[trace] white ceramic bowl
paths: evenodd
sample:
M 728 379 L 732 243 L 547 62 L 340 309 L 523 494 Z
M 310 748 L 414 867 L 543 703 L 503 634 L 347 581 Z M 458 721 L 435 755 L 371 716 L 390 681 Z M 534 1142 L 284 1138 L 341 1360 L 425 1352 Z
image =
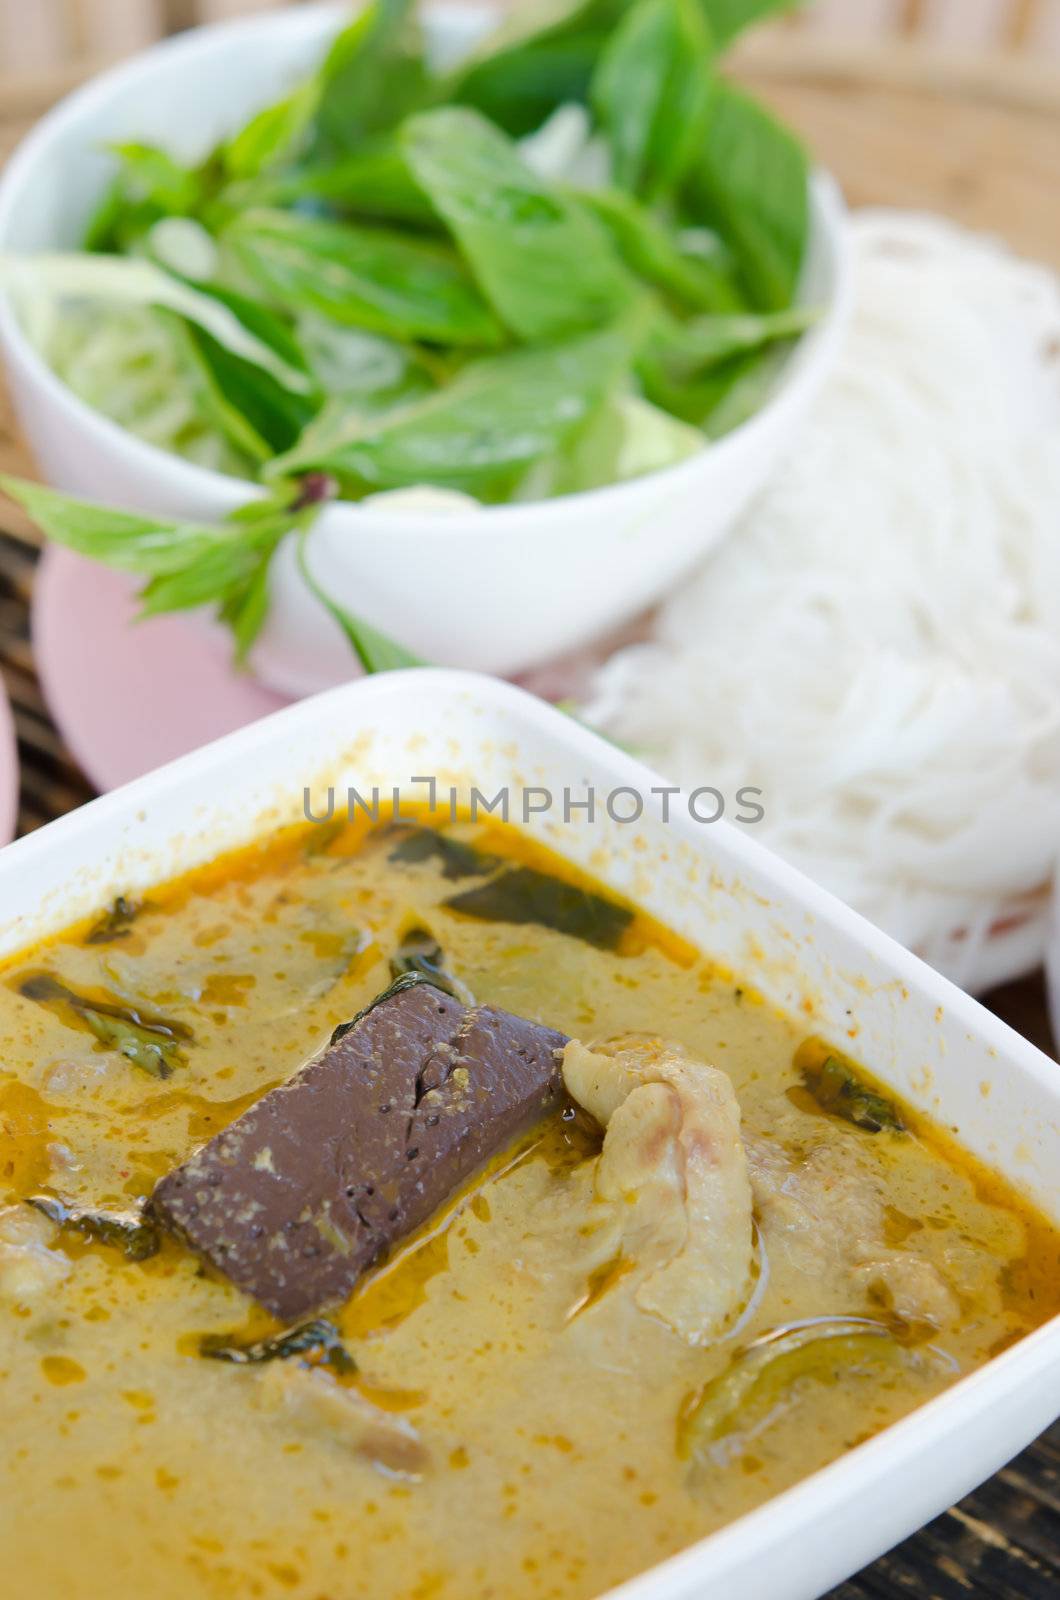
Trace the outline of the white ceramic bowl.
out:
M 312 544 L 312 569 L 322 585 L 342 604 L 434 662 L 512 674 L 575 647 L 654 602 L 722 535 L 763 482 L 831 365 L 848 301 L 841 201 L 833 181 L 820 174 L 813 180 L 811 241 L 801 294 L 804 302 L 825 308 L 823 318 L 792 352 L 773 397 L 752 420 L 687 462 L 623 485 L 541 503 L 484 509 L 456 515 L 336 506 L 321 516 Z M 196 158 L 315 64 L 346 9 L 314 5 L 190 31 L 93 81 L 42 119 L 8 164 L 0 184 L 0 252 L 75 247 L 111 168 L 103 143 L 134 138 L 156 142 L 185 158 Z M 66 491 L 148 512 L 215 519 L 252 494 L 245 483 L 192 465 L 139 440 L 84 404 L 50 371 L 22 333 L 11 306 L 0 301 L 0 332 L 18 415 L 47 480 Z M 336 626 L 303 585 L 290 548 L 281 551 L 274 572 L 272 617 L 253 661 L 258 674 L 281 692 L 302 694 L 355 676 L 349 651 Z M 453 52 L 484 26 L 483 11 L 453 7 L 428 14 L 435 50 Z
M 0 852 L 0 958 L 96 909 L 118 891 L 138 892 L 301 816 L 306 786 L 320 815 L 326 786 L 424 800 L 427 775 L 463 790 L 473 783 L 488 797 L 509 785 L 515 814 L 529 785 L 551 789 L 558 808 L 531 818 L 530 832 L 640 905 L 790 1012 L 812 1005 L 815 1033 L 841 1041 L 856 1022 L 859 1054 L 899 1095 L 955 1132 L 961 1143 L 1060 1220 L 1060 1069 L 956 987 L 753 841 L 753 828 L 694 822 L 683 799 L 672 799 L 667 823 L 650 797 L 659 777 L 574 722 L 509 685 L 463 673 L 388 673 L 300 703 L 92 803 Z M 1060 1409 L 1060 1321 L 1059 1317 L 906 1418 L 759 1509 L 613 1592 L 626 1600 L 812 1600 L 954 1502 L 1044 1429 Z M 619 786 L 649 797 L 643 820 L 631 825 L 612 822 L 603 799 Z M 563 787 L 582 797 L 590 784 L 599 796 L 594 822 L 579 810 L 562 822 Z M 613 806 L 627 815 L 632 803 L 626 793 Z

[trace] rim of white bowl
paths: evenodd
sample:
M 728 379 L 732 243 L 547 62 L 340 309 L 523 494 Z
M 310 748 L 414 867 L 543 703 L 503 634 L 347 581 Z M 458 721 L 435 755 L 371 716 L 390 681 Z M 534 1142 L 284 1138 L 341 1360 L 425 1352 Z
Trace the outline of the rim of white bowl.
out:
M 485 504 L 447 513 L 391 509 L 340 498 L 327 506 L 328 516 L 350 515 L 362 529 L 368 521 L 386 528 L 429 524 L 440 533 L 465 517 L 512 526 L 546 517 L 567 506 L 619 502 L 649 483 L 662 492 L 703 471 L 711 462 L 745 448 L 771 421 L 794 406 L 830 365 L 850 310 L 852 295 L 845 207 L 839 185 L 827 170 L 814 168 L 810 179 L 810 229 L 824 243 L 833 284 L 820 318 L 796 341 L 770 395 L 752 416 L 716 441 L 706 439 L 703 450 L 673 465 L 620 482 L 541 500 Z M 17 211 L 18 192 L 31 178 L 35 164 L 50 144 L 161 56 L 182 59 L 188 69 L 221 38 L 262 33 L 319 34 L 324 41 L 330 23 L 340 24 L 349 7 L 327 1 L 293 10 L 261 13 L 197 26 L 158 42 L 98 74 L 66 96 L 40 118 L 18 144 L 0 176 L 0 251 Z M 23 330 L 9 297 L 0 292 L 0 342 L 57 409 L 94 428 L 102 440 L 123 451 L 143 472 L 152 471 L 178 494 L 184 488 L 189 499 L 211 497 L 231 509 L 269 492 L 263 484 L 206 468 L 137 436 L 82 399 L 48 364 Z M 440 3 L 431 9 L 435 21 L 472 41 L 496 8 L 490 4 L 474 11 L 464 5 Z

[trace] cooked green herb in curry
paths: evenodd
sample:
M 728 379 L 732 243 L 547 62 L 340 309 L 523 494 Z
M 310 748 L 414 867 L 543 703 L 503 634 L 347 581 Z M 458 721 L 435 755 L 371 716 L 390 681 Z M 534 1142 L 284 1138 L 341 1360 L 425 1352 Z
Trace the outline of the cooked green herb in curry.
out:
M 105 912 L 0 969 L 0 1400 L 4 1416 L 0 1548 L 23 1593 L 80 1600 L 238 1600 L 245 1596 L 341 1600 L 587 1600 L 725 1523 L 892 1422 L 1047 1319 L 1060 1303 L 1057 1232 L 952 1142 L 871 1082 L 859 1065 L 701 957 L 511 829 L 462 825 L 447 831 L 296 829 Z M 286 1136 L 322 1108 L 323 1136 Z M 226 1184 L 239 1178 L 241 1201 L 226 1211 Z M 461 1175 L 438 1205 L 442 1170 Z M 265 1304 L 305 1307 L 279 1319 Z M 322 1282 L 353 1284 L 328 1300 Z

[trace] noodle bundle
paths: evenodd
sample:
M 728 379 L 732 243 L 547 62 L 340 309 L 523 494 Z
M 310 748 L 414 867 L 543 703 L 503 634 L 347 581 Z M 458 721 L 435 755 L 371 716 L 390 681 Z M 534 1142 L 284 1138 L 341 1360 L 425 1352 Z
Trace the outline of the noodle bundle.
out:
M 823 397 L 772 481 L 737 530 L 659 610 L 650 641 L 619 650 L 596 674 L 581 715 L 686 786 L 761 787 L 766 814 L 755 835 L 965 986 L 981 988 L 1037 964 L 1044 944 L 1050 882 L 1060 843 L 1060 282 L 1043 268 L 1020 261 L 998 244 L 929 217 L 868 211 L 853 220 L 856 310 L 840 363 Z

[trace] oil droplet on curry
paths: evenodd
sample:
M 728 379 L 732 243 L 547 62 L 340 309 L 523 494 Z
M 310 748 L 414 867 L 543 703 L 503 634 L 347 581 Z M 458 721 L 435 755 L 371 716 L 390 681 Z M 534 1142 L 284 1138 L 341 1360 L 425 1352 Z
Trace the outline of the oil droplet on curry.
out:
M 330 1600 L 573 1600 L 596 1595 L 694 1541 L 866 1439 L 1039 1325 L 1058 1309 L 1058 1234 L 994 1177 L 892 1099 L 857 1066 L 640 915 L 619 907 L 513 830 L 460 824 L 441 835 L 401 828 L 295 829 L 133 901 L 8 962 L 0 974 L 0 1401 L 4 1420 L 0 1547 L 22 1593 L 90 1600 L 221 1600 L 246 1595 Z M 412 967 L 462 1000 L 499 1007 L 568 1034 L 563 1106 L 525 1134 L 362 1277 L 348 1300 L 293 1329 L 281 1326 L 144 1212 L 154 1184 L 327 1045 L 332 1032 Z

